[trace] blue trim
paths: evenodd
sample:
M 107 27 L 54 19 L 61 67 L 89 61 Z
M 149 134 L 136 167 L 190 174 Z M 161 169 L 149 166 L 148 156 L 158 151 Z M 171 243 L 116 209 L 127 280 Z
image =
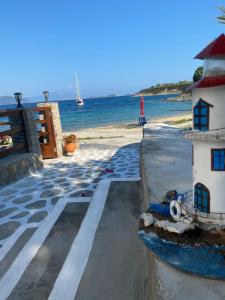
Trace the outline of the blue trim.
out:
M 176 269 L 203 277 L 214 279 L 225 279 L 224 255 L 223 254 L 225 250 L 225 246 L 208 246 L 203 244 L 197 247 L 185 244 L 179 244 L 167 241 L 153 233 L 147 233 L 143 232 L 139 232 L 139 236 L 144 243 L 146 247 L 162 260 L 170 265 Z

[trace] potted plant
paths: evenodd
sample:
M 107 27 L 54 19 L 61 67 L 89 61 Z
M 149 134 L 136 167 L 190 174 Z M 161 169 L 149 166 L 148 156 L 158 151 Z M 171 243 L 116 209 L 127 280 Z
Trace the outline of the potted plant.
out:
M 78 150 L 79 145 L 79 141 L 78 137 L 74 134 L 71 134 L 63 137 L 64 145 L 64 150 L 68 153 L 74 153 L 77 148 Z

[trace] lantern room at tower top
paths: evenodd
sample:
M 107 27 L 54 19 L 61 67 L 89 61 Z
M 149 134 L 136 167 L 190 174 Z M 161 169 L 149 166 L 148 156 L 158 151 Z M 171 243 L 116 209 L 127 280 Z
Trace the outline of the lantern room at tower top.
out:
M 192 100 L 193 122 L 193 130 L 186 134 L 186 138 L 192 139 L 193 151 L 193 208 L 197 214 L 203 216 L 198 218 L 203 223 L 225 226 L 225 135 L 225 35 L 222 34 L 199 53 L 195 58 L 204 60 L 204 67 L 202 79 L 192 85 Z
M 197 88 L 211 87 L 225 84 L 225 35 L 223 33 L 212 42 L 197 55 L 196 54 L 195 59 L 199 59 L 204 60 L 204 67 L 203 76 L 198 82 L 194 84 L 191 88 Z

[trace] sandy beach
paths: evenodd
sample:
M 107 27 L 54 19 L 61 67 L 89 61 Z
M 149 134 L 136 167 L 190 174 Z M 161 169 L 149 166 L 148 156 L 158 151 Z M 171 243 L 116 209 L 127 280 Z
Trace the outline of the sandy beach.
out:
M 80 139 L 88 140 L 89 139 L 97 139 L 118 138 L 122 138 L 126 137 L 132 139 L 141 132 L 142 128 L 137 123 L 133 122 L 124 123 L 107 126 L 101 127 L 81 129 L 75 132 Z M 192 117 L 191 113 L 182 114 L 174 116 L 168 116 L 162 117 L 152 118 L 151 123 L 162 123 L 178 127 L 179 128 L 187 128 L 191 127 Z

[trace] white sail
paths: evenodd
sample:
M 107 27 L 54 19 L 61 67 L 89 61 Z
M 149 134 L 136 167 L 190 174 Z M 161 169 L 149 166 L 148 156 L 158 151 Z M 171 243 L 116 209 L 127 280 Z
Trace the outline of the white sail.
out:
M 83 105 L 84 103 L 83 99 L 80 97 L 79 85 L 78 80 L 77 71 L 76 74 L 76 86 L 77 98 L 77 102 L 76 100 L 77 105 Z

